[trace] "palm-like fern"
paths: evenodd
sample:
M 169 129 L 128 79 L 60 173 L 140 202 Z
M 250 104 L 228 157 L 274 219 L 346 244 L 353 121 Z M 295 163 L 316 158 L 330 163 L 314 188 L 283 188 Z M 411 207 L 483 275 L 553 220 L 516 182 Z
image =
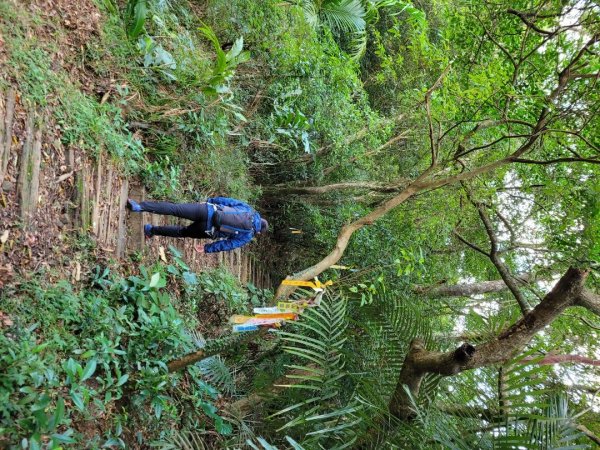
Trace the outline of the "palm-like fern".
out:
M 362 407 L 351 395 L 345 392 L 346 365 L 345 350 L 347 322 L 346 315 L 347 301 L 339 296 L 326 294 L 323 298 L 319 307 L 307 310 L 296 324 L 297 331 L 279 333 L 285 343 L 284 350 L 298 359 L 300 363 L 288 366 L 296 372 L 288 377 L 292 382 L 286 387 L 305 393 L 306 398 L 276 413 L 273 417 L 284 417 L 287 421 L 280 429 L 295 429 L 306 436 L 303 443 L 312 447 L 318 443 L 329 448 L 345 448 L 353 444 L 355 438 L 352 428 L 360 420 L 352 416 Z
M 582 441 L 583 436 L 576 428 L 574 418 L 570 416 L 568 406 L 568 398 L 567 393 L 545 388 L 545 380 L 551 377 L 551 366 L 536 366 L 537 358 L 529 359 L 539 350 L 534 348 L 516 358 L 508 364 L 506 376 L 506 389 L 508 393 L 504 399 L 506 405 L 504 413 L 505 423 L 493 441 L 495 449 L 508 449 L 521 448 L 541 450 L 546 449 L 561 450 L 583 448 L 591 448 Z
M 219 355 L 218 355 L 201 360 L 197 364 L 203 375 L 210 384 L 219 388 L 222 392 L 232 396 L 236 394 L 235 370 L 230 369 Z
M 367 26 L 376 22 L 379 16 L 378 12 L 381 8 L 398 6 L 401 10 L 408 9 L 416 9 L 408 2 L 397 0 L 301 0 L 297 2 L 290 1 L 290 3 L 299 3 L 304 12 L 305 18 L 312 27 L 317 28 L 323 25 L 328 27 L 337 37 L 348 36 L 350 41 L 350 53 L 353 58 L 357 59 L 365 52 L 367 41 Z
M 389 399 L 395 387 L 409 344 L 413 339 L 418 337 L 424 340 L 428 346 L 432 343 L 431 324 L 427 315 L 427 311 L 422 303 L 414 302 L 395 293 L 388 292 L 379 295 L 375 298 L 372 304 L 357 311 L 359 327 L 363 328 L 365 334 L 360 334 L 361 338 L 355 342 L 356 350 L 365 352 L 360 359 L 361 365 L 358 371 L 371 372 L 376 369 L 377 381 L 377 389 L 373 391 L 378 400 L 370 396 L 370 401 L 386 406 Z M 437 377 L 429 377 L 424 383 L 423 398 L 431 393 L 437 383 Z M 361 395 L 369 395 L 369 384 L 362 383 Z
M 219 355 L 204 358 L 196 364 L 207 381 L 228 395 L 236 395 L 235 370 L 230 369 Z M 198 349 L 202 349 L 206 347 L 206 341 L 202 334 L 194 330 L 188 330 L 188 334 L 194 346 Z

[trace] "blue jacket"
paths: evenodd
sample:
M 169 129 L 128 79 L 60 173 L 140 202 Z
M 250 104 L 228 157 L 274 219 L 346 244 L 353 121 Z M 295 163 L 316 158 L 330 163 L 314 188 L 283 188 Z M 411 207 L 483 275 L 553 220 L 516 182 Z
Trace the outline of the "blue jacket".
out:
M 252 221 L 253 223 L 253 230 L 238 229 L 234 233 L 226 233 L 215 230 L 212 234 L 214 238 L 223 240 L 204 245 L 204 249 L 206 253 L 212 253 L 225 251 L 229 251 L 242 246 L 251 241 L 255 233 L 261 229 L 261 216 L 247 204 L 241 201 L 235 199 L 224 197 L 214 197 L 208 199 L 207 232 L 210 232 L 213 228 L 213 218 L 215 211 L 211 205 L 233 207 L 233 214 L 242 214 L 253 213 Z

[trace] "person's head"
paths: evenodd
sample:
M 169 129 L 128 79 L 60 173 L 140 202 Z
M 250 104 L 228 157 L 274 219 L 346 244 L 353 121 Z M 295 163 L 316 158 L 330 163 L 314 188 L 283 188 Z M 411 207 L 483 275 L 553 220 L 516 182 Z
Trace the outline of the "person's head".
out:
M 265 233 L 268 231 L 268 227 L 269 225 L 267 220 L 263 218 L 261 218 L 261 223 L 260 230 L 257 232 L 261 234 L 264 233 Z

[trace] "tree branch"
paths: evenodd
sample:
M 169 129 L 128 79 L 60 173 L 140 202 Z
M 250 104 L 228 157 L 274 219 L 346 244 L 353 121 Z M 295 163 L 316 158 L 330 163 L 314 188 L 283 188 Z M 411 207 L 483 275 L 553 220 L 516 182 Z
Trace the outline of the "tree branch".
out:
M 415 339 L 411 344 L 403 365 L 394 394 L 389 405 L 390 414 L 402 420 L 410 419 L 414 415 L 409 397 L 405 390 L 405 385 L 414 398 L 418 397 L 422 379 L 428 373 L 451 376 L 467 370 L 504 363 L 523 349 L 536 334 L 548 325 L 568 307 L 574 305 L 577 298 L 581 293 L 589 271 L 580 269 L 570 268 L 536 307 L 494 339 L 475 347 L 469 344 L 464 344 L 455 350 L 448 352 L 427 351 L 422 340 Z
M 418 285 L 413 287 L 414 292 L 420 295 L 425 295 L 430 298 L 453 297 L 465 297 L 490 293 L 502 292 L 508 289 L 506 283 L 501 279 L 499 280 L 484 281 L 475 283 L 451 285 L 421 286 Z M 532 274 L 526 273 L 514 276 L 517 280 L 523 283 L 531 282 L 535 279 Z
M 491 221 L 483 204 L 474 200 L 471 193 L 465 186 L 465 189 L 469 200 L 477 210 L 480 218 L 483 224 L 490 241 L 490 250 L 488 256 L 491 261 L 515 298 L 524 316 L 531 310 L 527 301 L 519 289 L 509 269 L 499 256 L 499 244 Z
M 545 356 L 542 360 L 538 360 L 534 357 L 527 357 L 520 360 L 520 363 L 525 364 L 523 363 L 534 362 L 538 365 L 550 365 L 571 363 L 578 364 L 590 365 L 595 366 L 600 366 L 600 360 L 598 360 L 579 355 L 568 354 L 560 355 L 550 355 Z
M 576 429 L 581 432 L 587 437 L 595 443 L 600 446 L 600 437 L 596 436 L 593 432 L 583 425 L 577 425 Z
M 600 159 L 596 158 L 584 158 L 566 157 L 543 161 L 527 159 L 517 158 L 512 159 L 512 162 L 524 164 L 549 165 L 558 163 L 569 162 L 578 162 L 585 163 L 600 164 Z
M 516 16 L 525 24 L 530 28 L 539 33 L 544 35 L 553 36 L 557 34 L 561 30 L 560 26 L 557 30 L 551 31 L 545 30 L 538 27 L 532 22 L 526 18 L 528 14 L 516 10 L 511 8 L 507 10 L 508 13 Z M 535 15 L 532 16 L 535 17 Z
M 462 242 L 469 247 L 478 252 L 489 258 L 490 254 L 481 249 L 481 248 L 470 242 L 463 237 L 455 230 L 453 230 L 453 234 Z

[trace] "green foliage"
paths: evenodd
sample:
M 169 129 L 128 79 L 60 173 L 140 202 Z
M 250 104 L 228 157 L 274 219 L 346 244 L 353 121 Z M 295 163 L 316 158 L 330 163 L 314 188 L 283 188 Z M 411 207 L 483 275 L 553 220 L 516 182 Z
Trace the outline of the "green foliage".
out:
M 227 426 L 220 417 L 214 404 L 218 392 L 208 382 L 230 392 L 233 387 L 233 377 L 221 359 L 210 360 L 188 368 L 191 384 L 179 385 L 179 378 L 166 375 L 166 362 L 197 347 L 198 343 L 186 330 L 194 324 L 192 317 L 184 318 L 176 309 L 165 275 L 175 276 L 185 290 L 194 285 L 195 277 L 178 258 L 174 266 L 150 270 L 141 266 L 139 275 L 132 275 L 127 278 L 113 277 L 107 269 L 96 269 L 89 288 L 76 292 L 65 282 L 50 287 L 30 283 L 2 297 L 3 311 L 16 317 L 15 324 L 2 331 L 0 349 L 2 416 L 0 427 L 4 436 L 13 442 L 25 438 L 29 448 L 56 448 L 65 443 L 79 443 L 82 437 L 78 430 L 82 421 L 95 420 L 114 409 L 116 404 L 127 402 L 136 407 L 130 413 L 130 419 L 145 425 L 150 437 L 166 432 L 174 420 L 184 418 L 198 422 L 212 422 L 226 434 Z M 123 445 L 121 427 L 105 435 L 94 435 L 91 445 Z M 201 413 L 181 407 L 190 398 Z
M 294 374 L 286 376 L 293 381 L 288 387 L 300 393 L 300 401 L 279 411 L 274 415 L 284 417 L 286 421 L 278 430 L 291 429 L 304 436 L 303 445 L 324 445 L 328 448 L 346 448 L 352 444 L 356 438 L 352 429 L 359 422 L 351 416 L 362 407 L 353 399 L 348 400 L 340 396 L 346 380 L 345 331 L 347 326 L 346 315 L 346 302 L 342 297 L 325 295 L 318 308 L 310 309 L 303 314 L 295 332 L 279 331 L 280 335 L 285 344 L 283 348 L 286 352 L 297 357 L 300 363 L 287 366 L 294 370 Z
M 216 270 L 202 272 L 198 277 L 198 285 L 203 294 L 202 301 L 210 303 L 218 302 L 224 304 L 229 312 L 234 312 L 239 311 L 239 313 L 248 312 L 248 295 L 241 285 L 238 279 L 228 271 L 224 269 L 214 269 Z
M 127 35 L 132 39 L 137 38 L 143 31 L 145 21 L 148 13 L 147 0 L 128 0 L 126 5 L 125 16 Z
M 352 57 L 356 59 L 364 54 L 367 44 L 367 26 L 376 23 L 379 17 L 379 10 L 388 7 L 400 7 L 402 11 L 407 10 L 411 11 L 417 9 L 410 3 L 397 0 L 302 0 L 298 2 L 302 7 L 306 20 L 312 27 L 317 28 L 322 25 L 329 27 L 339 39 L 343 41 L 345 37 L 350 36 L 350 49 Z
M 206 37 L 213 45 L 216 55 L 216 60 L 215 65 L 212 71 L 212 76 L 208 81 L 208 86 L 203 89 L 205 93 L 216 95 L 218 94 L 231 93 L 229 84 L 235 72 L 236 66 L 249 60 L 250 56 L 248 52 L 242 51 L 243 47 L 243 37 L 236 39 L 232 47 L 229 51 L 225 52 L 221 49 L 221 45 L 217 37 L 211 28 L 205 25 L 199 29 L 202 35 Z M 242 115 L 242 120 L 245 120 Z
M 199 362 L 198 365 L 203 376 L 213 385 L 219 388 L 224 393 L 233 397 L 236 393 L 235 376 L 229 366 L 228 367 L 219 355 L 207 358 Z

